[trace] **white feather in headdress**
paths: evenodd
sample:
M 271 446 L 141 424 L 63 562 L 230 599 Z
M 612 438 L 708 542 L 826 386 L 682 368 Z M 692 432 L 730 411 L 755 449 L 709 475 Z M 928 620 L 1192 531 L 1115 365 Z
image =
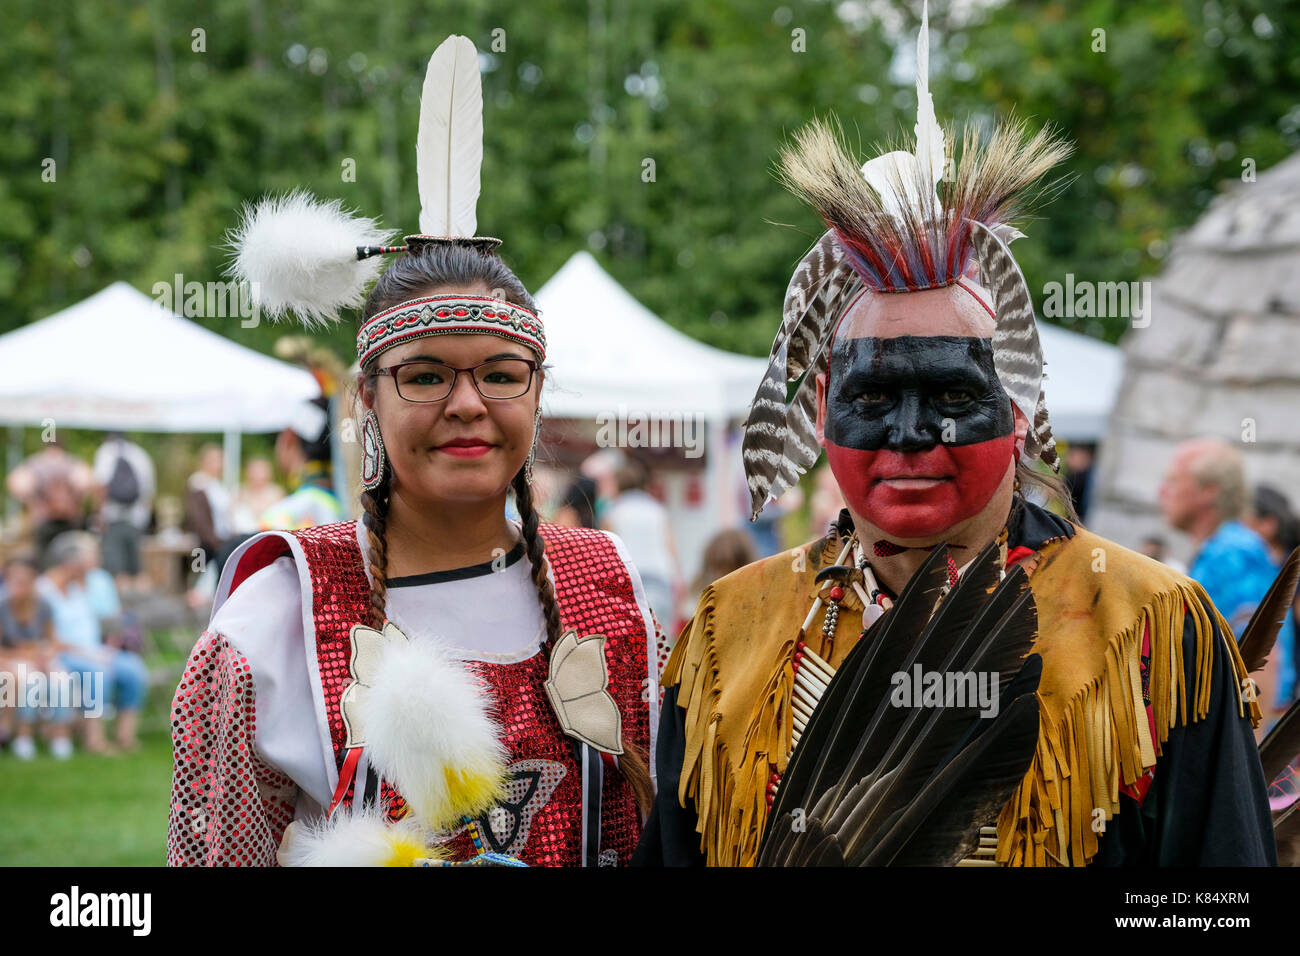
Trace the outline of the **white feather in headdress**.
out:
M 285 195 L 268 197 L 245 207 L 240 224 L 228 235 L 228 245 L 235 251 L 228 272 L 237 281 L 250 283 L 254 303 L 273 321 L 292 311 L 310 328 L 338 319 L 339 309 L 359 307 L 364 301 L 366 285 L 378 276 L 383 262 L 378 258 L 357 259 L 357 246 L 382 245 L 388 235 L 372 219 L 356 216 L 344 210 L 340 200 L 322 202 L 304 190 L 295 190 Z
M 914 153 L 892 151 L 863 164 L 861 171 L 869 184 L 877 193 L 886 212 L 901 220 L 909 219 L 908 210 L 929 213 L 938 207 L 937 195 L 921 196 L 919 183 L 933 183 L 936 187 L 943 177 L 946 164 L 946 145 L 943 131 L 937 121 L 933 99 L 928 86 L 929 39 L 928 34 L 928 0 L 923 5 L 923 20 L 918 32 L 916 55 L 917 122 L 915 126 L 916 144 Z
M 476 206 L 480 191 L 480 175 L 483 151 L 482 93 L 477 51 L 469 38 L 454 35 L 445 40 L 430 58 L 421 97 L 420 119 L 417 143 L 417 176 L 421 207 L 419 223 L 422 235 L 442 237 L 474 237 L 476 232 Z

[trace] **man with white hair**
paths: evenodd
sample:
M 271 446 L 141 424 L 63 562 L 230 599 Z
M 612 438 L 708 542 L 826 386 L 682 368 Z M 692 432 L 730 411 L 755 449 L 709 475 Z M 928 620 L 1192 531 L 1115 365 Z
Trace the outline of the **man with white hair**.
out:
M 1239 635 L 1271 584 L 1277 569 L 1269 556 L 1265 542 L 1241 520 L 1246 512 L 1248 488 L 1240 452 L 1221 439 L 1201 438 L 1182 442 L 1175 451 L 1159 491 L 1160 506 L 1169 525 L 1189 535 L 1197 549 L 1188 574 L 1203 585 L 1216 606 Z
M 1238 638 L 1271 585 L 1279 567 L 1270 556 L 1266 542 L 1243 522 L 1248 507 L 1248 489 L 1242 456 L 1236 448 L 1221 439 L 1201 438 L 1186 441 L 1177 447 L 1159 491 L 1160 504 L 1167 523 L 1190 536 L 1197 550 L 1187 573 L 1204 587 L 1216 607 L 1226 617 Z M 1289 700 L 1277 693 L 1289 691 L 1289 679 L 1278 680 L 1293 668 L 1288 650 L 1292 645 L 1293 622 L 1288 618 L 1277 637 L 1277 652 L 1262 680 L 1264 702 L 1284 709 Z

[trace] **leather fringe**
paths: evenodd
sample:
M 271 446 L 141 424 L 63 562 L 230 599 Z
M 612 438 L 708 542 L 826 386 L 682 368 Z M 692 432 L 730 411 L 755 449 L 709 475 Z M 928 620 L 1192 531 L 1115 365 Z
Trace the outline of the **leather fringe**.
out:
M 1213 657 L 1211 612 L 1215 615 L 1238 681 L 1247 675 L 1230 628 L 1195 581 L 1185 579 L 1153 596 L 1132 625 L 1109 640 L 1102 674 L 1079 690 L 1056 719 L 1043 706 L 1038 748 L 1026 776 L 998 817 L 998 863 L 1014 866 L 1086 866 L 1097 853 L 1102 819 L 1109 821 L 1118 811 L 1119 784 L 1132 784 L 1153 765 L 1173 727 L 1205 718 L 1209 710 Z M 1158 739 L 1153 741 L 1142 695 L 1139 666 L 1143 635 L 1149 631 L 1151 637 L 1150 680 L 1153 719 Z M 1194 687 L 1186 687 L 1183 647 L 1184 617 L 1189 610 L 1195 627 Z M 1249 703 L 1252 722 L 1259 723 L 1258 704 Z M 1239 695 L 1239 713 L 1247 713 Z
M 702 595 L 691 632 L 680 637 L 664 672 L 662 684 L 679 686 L 679 702 L 688 700 L 685 729 L 686 750 L 678 792 L 679 800 L 693 799 L 697 810 L 697 831 L 701 836 L 701 848 L 710 866 L 745 866 L 754 864 L 767 812 L 766 795 L 772 764 L 783 773 L 792 745 L 791 697 L 794 639 L 782 643 L 776 660 L 785 662 L 775 667 L 754 702 L 739 766 L 733 766 L 726 744 L 716 734 L 721 715 L 713 621 L 715 598 L 712 586 Z

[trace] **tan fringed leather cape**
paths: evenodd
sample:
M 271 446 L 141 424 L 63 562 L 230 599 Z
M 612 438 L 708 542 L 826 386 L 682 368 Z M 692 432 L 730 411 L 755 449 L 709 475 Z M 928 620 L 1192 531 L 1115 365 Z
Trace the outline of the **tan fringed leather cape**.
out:
M 1154 765 L 1172 728 L 1205 718 L 1209 707 L 1215 633 L 1212 616 L 1219 626 L 1236 687 L 1246 676 L 1232 633 L 1199 584 L 1161 564 L 1076 527 L 1072 536 L 1051 539 L 1023 560 L 1038 609 L 1039 633 L 1034 649 L 1042 658 L 1039 748 L 1023 780 L 999 816 L 997 861 L 1010 865 L 1087 865 L 1098 852 L 1097 807 L 1110 819 L 1119 811 L 1119 787 L 1134 784 Z M 663 676 L 663 685 L 677 688 L 677 705 L 683 708 L 685 751 L 677 797 L 683 807 L 693 800 L 701 849 L 708 865 L 753 865 L 767 814 L 766 789 L 772 772 L 784 773 L 791 748 L 792 655 L 800 628 L 814 600 L 816 571 L 834 562 L 843 540 L 829 537 L 745 567 L 709 586 L 680 638 Z M 819 614 L 807 639 L 811 647 L 837 668 L 860 635 L 862 603 L 848 588 L 832 645 L 822 639 Z M 1144 634 L 1149 635 L 1149 709 L 1144 700 L 1140 666 Z M 1184 669 L 1185 614 L 1195 629 L 1194 667 Z M 1239 716 L 1258 724 L 1258 707 L 1237 697 Z

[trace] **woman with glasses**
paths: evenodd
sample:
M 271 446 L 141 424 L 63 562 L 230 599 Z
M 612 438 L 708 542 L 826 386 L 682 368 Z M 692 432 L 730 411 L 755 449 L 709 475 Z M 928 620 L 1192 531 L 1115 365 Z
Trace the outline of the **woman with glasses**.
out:
M 209 627 L 192 653 L 173 706 L 176 757 L 168 854 L 169 864 L 521 862 L 531 865 L 627 865 L 654 790 L 647 766 L 657 719 L 657 628 L 620 541 L 600 531 L 541 524 L 529 480 L 539 432 L 546 339 L 530 295 L 495 250 L 497 242 L 441 221 L 431 230 L 422 212 L 423 235 L 411 236 L 368 294 L 357 333 L 364 519 L 290 532 L 268 532 L 245 543 L 227 562 Z M 470 812 L 457 797 L 485 752 L 503 771 Z M 506 518 L 511 493 L 521 521 Z M 429 63 L 431 77 L 450 39 Z M 472 753 L 485 732 L 493 741 Z

